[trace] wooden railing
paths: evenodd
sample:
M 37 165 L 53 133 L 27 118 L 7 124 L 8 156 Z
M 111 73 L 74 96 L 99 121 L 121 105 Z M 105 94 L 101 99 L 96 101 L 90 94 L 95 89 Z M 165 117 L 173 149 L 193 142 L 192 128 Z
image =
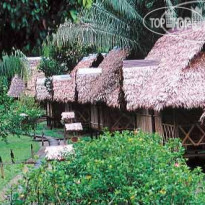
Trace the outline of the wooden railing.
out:
M 199 123 L 194 123 L 196 124 L 186 125 L 176 125 L 178 126 L 167 124 L 162 124 L 163 132 L 163 137 L 164 141 L 166 141 L 170 138 L 174 138 L 179 137 L 182 141 L 183 146 L 187 147 L 188 146 L 196 146 L 205 145 L 205 127 L 200 125 Z
M 174 125 L 168 124 L 162 124 L 163 134 L 163 139 L 165 142 L 169 140 L 168 139 L 172 138 L 176 138 L 176 127 Z

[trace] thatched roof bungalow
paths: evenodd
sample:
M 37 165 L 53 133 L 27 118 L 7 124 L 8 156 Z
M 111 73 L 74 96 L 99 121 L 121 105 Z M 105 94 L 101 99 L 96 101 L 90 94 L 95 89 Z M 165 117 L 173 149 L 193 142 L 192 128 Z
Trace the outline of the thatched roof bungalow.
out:
M 127 51 L 118 49 L 112 49 L 114 50 L 110 51 L 103 61 L 99 66 L 99 68 L 102 68 L 102 75 L 100 75 L 95 86 L 93 88 L 92 97 L 91 102 L 103 102 L 107 105 L 111 107 L 118 108 L 120 108 L 122 104 L 122 93 L 121 89 L 122 79 L 122 73 L 123 61 L 127 56 L 128 55 Z
M 133 129 L 135 125 L 133 115 L 131 118 L 128 113 L 114 108 L 121 108 L 123 100 L 123 94 L 121 89 L 122 79 L 122 73 L 123 59 L 125 59 L 127 55 L 126 51 L 118 49 L 114 49 L 106 55 L 104 60 L 101 62 L 97 68 L 86 68 L 77 70 L 76 80 L 77 84 L 78 100 L 81 103 L 91 103 L 91 127 L 94 129 L 100 130 L 107 127 L 111 130 L 128 129 Z
M 83 58 L 77 65 L 71 73 L 71 74 L 75 80 L 76 92 L 76 103 L 72 103 L 70 106 L 69 110 L 75 112 L 76 114 L 76 120 L 80 122 L 82 122 L 83 125 L 85 130 L 89 127 L 90 127 L 91 115 L 91 107 L 90 102 L 86 100 L 83 96 L 87 90 L 91 89 L 92 81 L 95 80 L 95 76 L 98 75 L 101 71 L 97 68 L 99 64 L 103 61 L 105 55 L 103 54 L 91 54 L 88 56 Z M 87 75 L 87 74 L 91 74 L 92 75 Z
M 60 121 L 61 119 L 61 114 L 64 110 L 64 107 L 59 104 L 61 103 L 53 102 L 53 92 L 48 92 L 48 90 L 45 85 L 46 79 L 47 78 L 37 78 L 36 83 L 36 100 L 38 101 L 45 107 L 46 111 L 47 121 L 47 125 L 51 127 L 51 129 L 54 127 L 60 127 L 61 125 Z
M 27 82 L 23 82 L 23 80 L 17 75 L 13 78 L 11 84 L 10 89 L 8 93 L 9 96 L 16 97 L 16 98 L 21 96 L 20 95 L 24 93 L 25 94 L 30 97 L 35 97 L 36 93 L 36 82 L 37 78 L 41 78 L 44 77 L 44 74 L 37 69 L 41 59 L 40 57 L 28 57 L 27 60 L 28 60 L 29 72 L 30 72 L 28 78 Z
M 71 72 L 70 74 L 66 75 L 54 76 L 52 77 L 53 85 L 53 101 L 59 105 L 55 107 L 54 113 L 56 109 L 62 109 L 64 106 L 64 111 L 69 112 L 67 111 L 71 111 L 75 112 L 76 117 L 76 121 L 80 122 L 85 126 L 89 125 L 90 119 L 90 105 L 86 104 L 86 105 L 79 104 L 79 102 L 77 98 L 77 91 L 76 74 L 80 69 L 84 69 L 97 66 L 103 59 L 103 56 L 100 54 L 92 54 L 87 57 L 84 57 Z
M 8 96 L 16 98 L 18 98 L 24 93 L 25 89 L 25 84 L 22 78 L 17 75 L 15 75 L 12 80 L 11 83 L 8 93 Z
M 205 134 L 205 127 L 198 123 L 202 110 L 205 106 L 205 54 L 204 50 L 205 38 L 205 24 L 203 23 L 194 28 L 190 28 L 186 30 L 176 31 L 173 33 L 165 35 L 158 40 L 142 65 L 139 61 L 132 62 L 132 66 L 127 66 L 130 64 L 125 62 L 123 70 L 123 78 L 124 76 L 123 88 L 127 104 L 127 109 L 130 111 L 139 111 L 139 109 L 149 109 L 146 113 L 141 111 L 142 112 L 145 124 L 147 118 L 151 119 L 150 122 L 154 126 L 158 123 L 157 127 L 165 138 L 174 137 L 180 137 L 184 146 L 202 146 L 205 142 L 204 138 Z M 156 126 L 153 130 L 157 131 Z
M 108 53 L 103 61 L 99 65 L 97 70 L 93 69 L 89 71 L 89 69 L 83 71 L 79 70 L 77 74 L 77 83 L 78 99 L 80 103 L 90 103 L 94 104 L 99 102 L 107 104 L 108 106 L 115 107 L 119 108 L 121 103 L 121 91 L 122 73 L 123 59 L 125 59 L 127 55 L 126 51 L 118 49 L 114 49 Z
M 101 58 L 103 58 L 102 55 L 94 54 L 92 54 L 87 57 L 84 57 L 71 72 L 70 74 L 66 75 L 53 76 L 53 86 L 54 96 L 53 100 L 59 102 L 67 103 L 76 101 L 76 73 L 77 73 L 79 69 L 83 69 L 88 68 L 95 66 L 95 63 L 97 66 L 98 61 L 102 62 Z
M 203 67 L 205 62 L 205 55 L 203 49 L 205 37 L 204 23 L 196 29 L 191 28 L 183 31 L 178 31 L 170 35 L 165 35 L 158 40 L 146 59 L 147 60 L 159 61 L 158 65 L 150 66 L 145 69 L 138 65 L 123 69 L 124 73 L 124 90 L 127 102 L 127 110 L 135 110 L 139 108 L 149 108 L 159 111 L 166 107 L 181 108 L 186 108 L 188 109 L 201 107 L 205 107 L 205 91 L 204 87 L 205 83 L 204 79 L 205 75 L 205 71 Z

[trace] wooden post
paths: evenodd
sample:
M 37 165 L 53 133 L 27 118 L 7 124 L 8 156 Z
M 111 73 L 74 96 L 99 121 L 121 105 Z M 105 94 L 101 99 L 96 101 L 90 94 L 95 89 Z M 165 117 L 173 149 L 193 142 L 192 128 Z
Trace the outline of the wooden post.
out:
M 178 124 L 177 120 L 176 111 L 177 110 L 173 109 L 173 114 L 174 128 L 174 138 L 178 138 L 179 137 L 178 134 Z
M 2 158 L 0 156 L 0 166 L 1 174 L 1 178 L 5 179 L 3 178 L 5 178 L 4 174 L 4 170 Z
M 93 139 L 93 130 L 90 126 L 91 135 L 91 139 Z
M 98 130 L 102 129 L 101 128 L 101 106 L 96 105 L 97 107 L 97 116 Z
M 155 115 L 154 110 L 151 110 L 147 113 L 150 113 L 151 117 L 152 129 L 152 133 L 155 133 L 156 132 L 155 119 Z
M 60 139 L 58 139 L 58 145 L 60 145 Z
M 44 146 L 44 132 L 42 132 L 42 139 L 41 137 L 42 142 L 42 146 Z
M 54 121 L 53 112 L 53 105 L 50 101 L 49 103 L 50 107 L 50 111 L 51 123 L 51 131 L 53 128 Z
M 14 157 L 15 159 L 14 154 L 11 148 L 10 152 L 11 160 L 13 164 L 15 164 Z
M 31 156 L 33 160 L 34 158 L 34 154 L 33 145 L 31 143 Z
M 162 112 L 160 112 L 154 111 L 155 125 L 156 133 L 157 133 L 162 136 L 164 136 L 163 128 L 162 123 Z
M 34 134 L 33 139 L 36 140 L 36 135 L 35 126 L 34 128 Z
M 66 145 L 66 126 L 64 129 L 64 145 Z

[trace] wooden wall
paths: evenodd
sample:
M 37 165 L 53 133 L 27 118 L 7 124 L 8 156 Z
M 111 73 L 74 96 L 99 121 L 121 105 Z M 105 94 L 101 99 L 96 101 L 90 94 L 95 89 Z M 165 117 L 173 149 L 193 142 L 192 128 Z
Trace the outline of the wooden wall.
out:
M 144 132 L 152 133 L 154 130 L 153 125 L 152 116 L 149 110 L 142 109 L 138 111 L 137 114 L 137 128 L 139 128 Z
M 99 111 L 97 106 L 95 105 L 91 105 L 91 128 L 94 129 L 98 130 L 99 128 Z
M 162 121 L 162 113 L 160 112 L 154 111 L 154 118 L 155 128 L 155 132 L 162 136 L 163 136 L 163 132 Z
M 51 127 L 51 128 L 54 127 L 59 128 L 57 127 L 62 127 L 61 120 L 61 113 L 64 112 L 65 108 L 65 104 L 63 103 L 53 102 L 47 101 L 46 106 L 47 123 L 47 125 Z
M 106 115 L 107 111 L 106 108 L 105 110 L 103 105 L 91 105 L 91 128 L 97 130 L 102 130 L 106 127 L 109 127 L 109 123 L 106 121 L 109 119 L 106 119 L 107 113 Z
M 158 112 L 151 110 L 143 109 L 141 109 L 137 111 L 136 118 L 136 127 L 140 129 L 144 132 L 151 133 L 157 133 L 161 135 L 163 134 L 162 121 L 162 117 L 160 112 Z
M 122 111 L 118 109 L 111 108 L 103 104 L 99 104 L 101 105 L 91 105 L 91 127 L 94 129 L 103 130 L 101 129 L 107 128 L 111 131 L 130 130 L 134 130 L 136 127 L 135 119 L 135 115 L 133 113 L 125 112 L 127 111 Z

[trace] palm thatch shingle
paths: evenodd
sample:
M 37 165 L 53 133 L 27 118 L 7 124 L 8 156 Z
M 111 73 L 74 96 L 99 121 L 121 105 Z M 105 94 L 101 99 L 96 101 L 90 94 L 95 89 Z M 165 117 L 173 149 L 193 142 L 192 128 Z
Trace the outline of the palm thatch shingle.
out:
M 36 99 L 39 101 L 52 100 L 52 96 L 51 93 L 49 93 L 45 85 L 45 82 L 46 78 L 38 78 L 36 82 Z
M 95 85 L 98 79 L 102 72 L 102 69 L 100 68 L 83 68 L 78 70 L 76 80 L 77 86 L 78 98 L 78 102 L 83 103 L 81 104 L 90 103 L 91 101 L 90 96 L 91 92 Z
M 92 88 L 92 82 L 95 81 L 96 77 L 100 74 L 99 69 L 92 67 L 98 65 L 104 58 L 105 57 L 101 54 L 91 54 L 88 56 L 83 58 L 74 69 L 71 73 L 71 74 L 75 79 L 77 95 L 77 99 L 79 103 L 89 103 L 91 99 L 87 98 L 87 90 L 89 93 Z
M 18 98 L 24 93 L 25 89 L 25 84 L 23 80 L 17 75 L 15 75 L 12 80 L 11 83 L 8 93 L 8 96 L 16 98 Z
M 123 59 L 125 59 L 127 55 L 127 52 L 123 50 L 118 49 L 114 49 L 108 53 L 102 62 L 98 67 L 98 69 L 94 70 L 95 68 L 94 67 L 91 73 L 88 68 L 87 73 L 86 72 L 82 73 L 77 72 L 77 82 L 78 98 L 79 102 L 84 103 L 90 103 L 94 104 L 98 102 L 102 102 L 107 104 L 109 106 L 116 107 L 120 107 L 121 84 L 122 78 L 122 71 Z M 101 69 L 102 73 L 98 71 Z
M 52 80 L 53 82 L 53 94 L 54 92 L 53 100 L 59 102 L 67 103 L 68 102 L 74 102 L 75 100 L 75 81 L 73 77 L 72 79 L 70 75 L 60 75 L 58 76 L 53 76 Z
M 135 110 L 139 108 L 144 108 L 157 110 L 161 110 L 166 107 L 180 108 L 181 107 L 189 109 L 203 107 L 205 106 L 205 68 L 204 70 L 205 62 L 205 54 L 203 50 L 205 39 L 205 24 L 203 23 L 198 25 L 197 29 L 192 27 L 186 30 L 177 31 L 171 34 L 165 35 L 158 40 L 145 60 L 155 60 L 159 61 L 159 65 L 152 65 L 144 67 L 142 66 L 123 67 L 124 84 L 123 87 L 127 103 L 127 110 Z
M 103 102 L 107 104 L 109 106 L 118 108 L 121 106 L 122 94 L 121 89 L 122 77 L 122 73 L 123 61 L 127 56 L 128 55 L 127 51 L 119 49 L 112 49 L 114 50 L 110 51 L 103 61 L 99 66 L 102 70 L 102 75 L 100 75 L 98 80 L 97 81 L 96 86 L 93 87 L 93 90 L 91 102 Z

